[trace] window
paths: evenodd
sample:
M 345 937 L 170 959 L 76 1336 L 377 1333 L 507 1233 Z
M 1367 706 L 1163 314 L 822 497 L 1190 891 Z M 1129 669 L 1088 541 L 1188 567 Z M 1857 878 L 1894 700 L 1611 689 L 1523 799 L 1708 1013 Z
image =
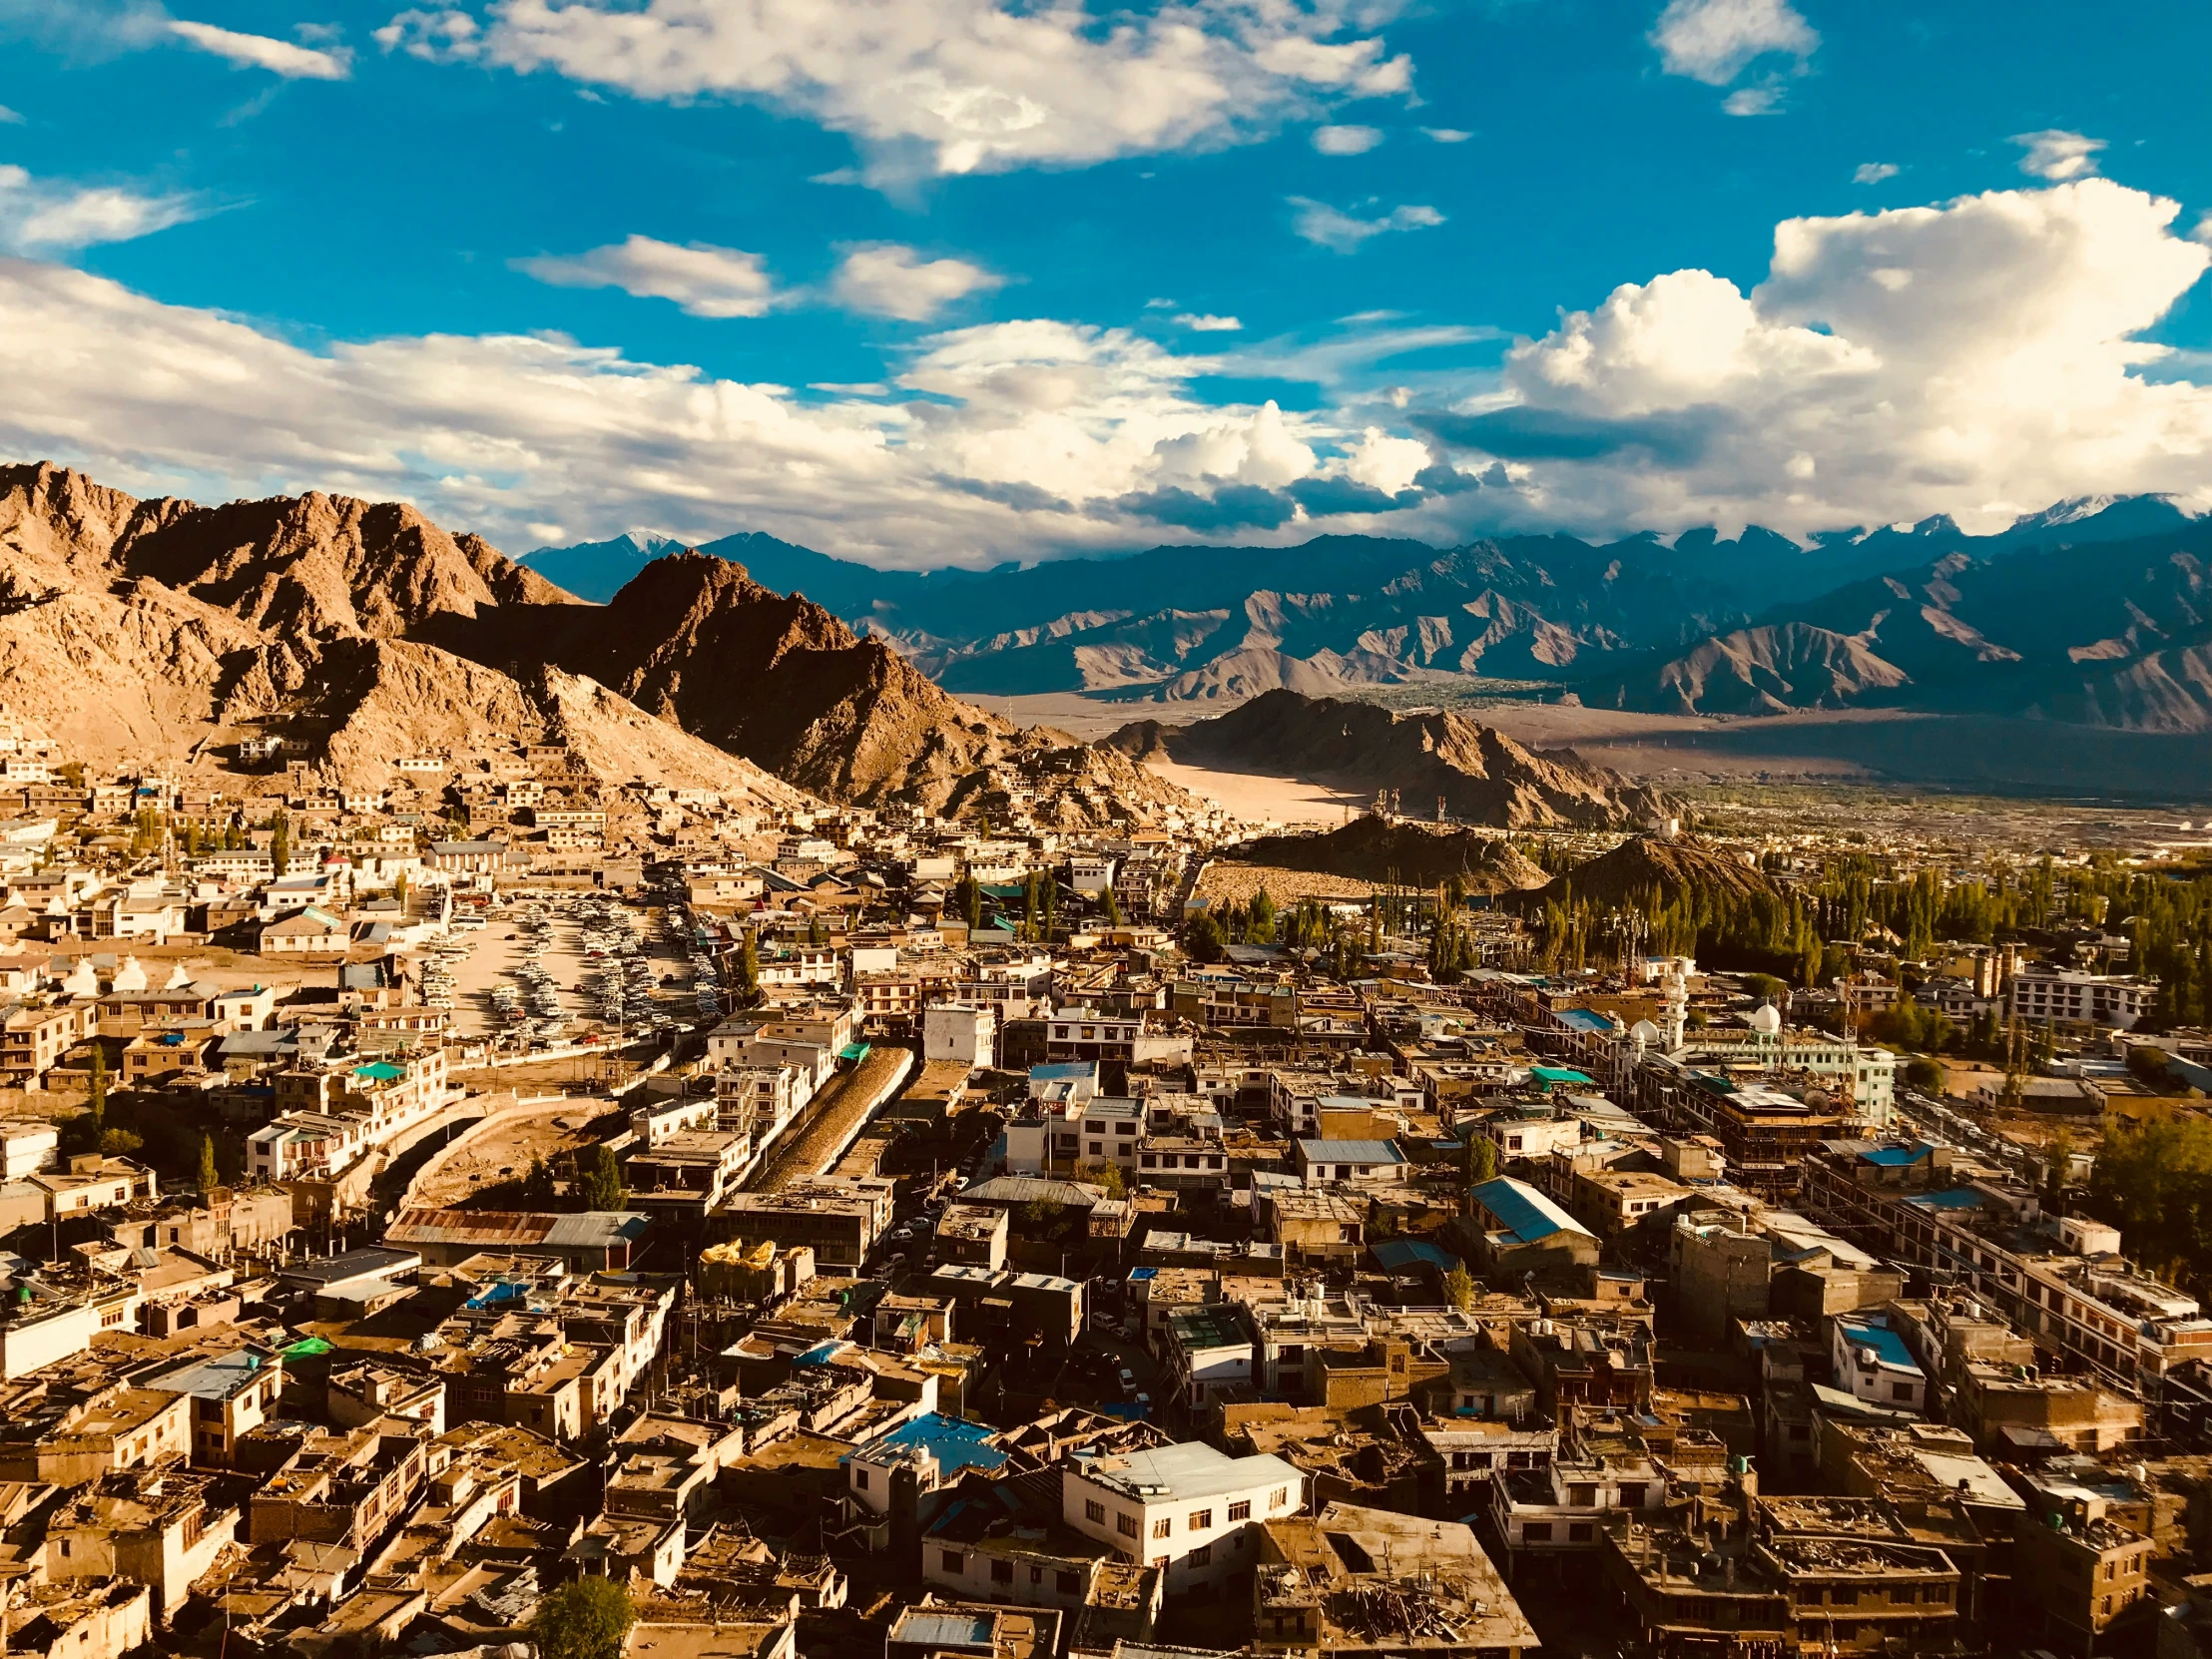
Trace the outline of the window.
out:
M 990 1581 L 995 1584 L 1011 1584 L 1014 1577 L 1012 1563 L 1004 1560 L 993 1560 L 990 1564 Z
M 1068 1595 L 1079 1595 L 1084 1592 L 1080 1572 L 1062 1570 L 1056 1573 L 1055 1585 L 1058 1593 Z
M 1121 1512 L 1117 1517 L 1117 1529 L 1121 1535 L 1135 1538 L 1141 1535 L 1140 1519 L 1135 1515 Z
M 941 1551 L 940 1561 L 942 1570 L 954 1574 L 962 1573 L 964 1569 L 964 1552 L 948 1549 Z
M 1033 1585 L 1041 1585 L 1043 1578 L 1043 1569 L 1039 1566 L 1032 1565 L 1029 1569 L 1029 1582 Z
M 1532 1543 L 1551 1541 L 1553 1526 L 1548 1522 L 1526 1523 L 1523 1528 L 1523 1540 Z
M 1587 1542 L 1592 1540 L 1594 1535 L 1593 1523 L 1584 1522 L 1569 1524 L 1568 1536 L 1570 1542 Z
M 1902 1401 L 1911 1401 L 1914 1397 L 1914 1384 L 1907 1382 L 1893 1382 L 1893 1398 Z
M 1188 1529 L 1194 1531 L 1201 1531 L 1210 1529 L 1213 1523 L 1213 1512 L 1210 1508 L 1190 1512 L 1187 1523 Z
M 1103 1523 L 1106 1517 L 1105 1507 L 1101 1501 L 1095 1500 L 1087 1500 L 1085 1506 L 1086 1519 L 1095 1523 Z
M 1288 1503 L 1289 1487 L 1281 1487 L 1273 1490 L 1269 1500 L 1269 1508 L 1274 1509 L 1283 1507 Z
M 1233 1523 L 1250 1520 L 1252 1503 L 1248 1500 L 1239 1500 L 1231 1503 L 1228 1508 L 1228 1520 Z
M 1212 1557 L 1212 1548 L 1211 1544 L 1200 1546 L 1191 1552 L 1189 1559 L 1191 1564 L 1195 1566 L 1205 1566 L 1210 1564 Z
M 1151 1536 L 1155 1539 L 1165 1539 L 1171 1536 L 1172 1530 L 1172 1517 L 1162 1517 L 1152 1523 Z

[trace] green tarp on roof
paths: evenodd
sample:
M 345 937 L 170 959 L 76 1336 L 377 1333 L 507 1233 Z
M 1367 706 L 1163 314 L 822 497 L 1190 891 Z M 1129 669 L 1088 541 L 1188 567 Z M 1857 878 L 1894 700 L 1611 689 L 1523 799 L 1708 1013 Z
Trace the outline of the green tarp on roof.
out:
M 332 1345 L 322 1339 L 309 1337 L 278 1351 L 282 1357 L 288 1359 L 299 1359 L 324 1355 L 332 1352 Z

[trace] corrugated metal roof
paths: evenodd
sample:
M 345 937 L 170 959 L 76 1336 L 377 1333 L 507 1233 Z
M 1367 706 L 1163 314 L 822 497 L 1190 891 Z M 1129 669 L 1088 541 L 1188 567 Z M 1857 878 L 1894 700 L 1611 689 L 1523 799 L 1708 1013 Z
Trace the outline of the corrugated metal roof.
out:
M 1519 1243 L 1530 1243 L 1564 1231 L 1594 1237 L 1587 1229 L 1532 1186 L 1509 1177 L 1499 1177 L 1473 1187 L 1471 1196 L 1476 1203 Z
M 387 1241 L 408 1244 L 481 1244 L 488 1248 L 542 1244 L 580 1248 L 597 1248 L 636 1240 L 650 1223 L 650 1216 L 634 1212 L 588 1212 L 571 1215 L 413 1208 L 402 1211 L 385 1234 Z
M 1406 1160 L 1391 1142 L 1378 1140 L 1300 1140 L 1300 1153 L 1311 1163 L 1397 1164 Z

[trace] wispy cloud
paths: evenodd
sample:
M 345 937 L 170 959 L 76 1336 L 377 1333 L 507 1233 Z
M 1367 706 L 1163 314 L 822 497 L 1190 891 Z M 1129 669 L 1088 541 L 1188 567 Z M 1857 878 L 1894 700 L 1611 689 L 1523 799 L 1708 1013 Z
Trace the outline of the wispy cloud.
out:
M 1239 318 L 1233 315 L 1220 315 L 1209 313 L 1186 313 L 1177 314 L 1174 320 L 1183 327 L 1202 332 L 1227 331 L 1240 331 L 1244 325 Z
M 551 285 L 574 287 L 616 287 L 634 296 L 670 299 L 691 315 L 714 318 L 754 317 L 765 313 L 778 297 L 760 255 L 704 244 L 674 245 L 635 234 L 623 242 L 574 256 L 542 256 L 512 261 L 513 268 Z
M 1756 117 L 1780 114 L 1783 103 L 1783 93 L 1779 84 L 1766 84 L 1761 86 L 1740 88 L 1730 93 L 1722 102 L 1723 113 L 1733 117 Z
M 319 49 L 189 20 L 173 19 L 168 24 L 170 35 L 191 47 L 226 59 L 239 66 L 263 69 L 288 79 L 344 80 L 350 76 L 350 53 L 343 48 Z
M 202 216 L 205 210 L 193 197 L 181 194 L 150 196 L 120 187 L 79 187 L 39 181 L 19 166 L 0 166 L 0 249 L 16 254 L 43 255 L 72 252 L 90 246 L 135 240 Z
M 1475 136 L 1472 131 L 1437 127 L 1423 127 L 1421 132 L 1434 142 L 1451 145 L 1467 142 Z
M 1294 224 L 1295 233 L 1303 239 L 1342 254 L 1354 253 L 1377 235 L 1437 226 L 1445 223 L 1444 215 L 1426 205 L 1403 205 L 1372 218 L 1364 218 L 1313 199 L 1294 197 L 1286 199 L 1298 211 Z
M 25 117 L 18 112 L 5 106 L 0 106 L 0 125 L 21 125 L 25 123 Z
M 2019 165 L 2022 172 L 2034 177 L 2057 182 L 2095 175 L 2097 169 L 2096 154 L 2107 147 L 2107 141 L 2089 138 L 2071 131 L 2053 129 L 2016 135 L 2009 141 L 2025 149 Z
M 1866 186 L 1876 185 L 1898 176 L 1902 170 L 1898 165 L 1887 163 L 1863 163 L 1854 171 L 1853 180 L 1855 184 Z

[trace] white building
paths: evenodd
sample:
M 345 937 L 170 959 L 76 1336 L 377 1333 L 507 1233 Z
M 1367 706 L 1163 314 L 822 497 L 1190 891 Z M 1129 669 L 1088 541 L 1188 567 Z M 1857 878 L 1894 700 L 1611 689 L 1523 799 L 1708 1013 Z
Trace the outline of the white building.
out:
M 994 1007 L 955 1003 L 927 1006 L 922 1013 L 923 1058 L 925 1062 L 950 1061 L 976 1068 L 993 1065 L 998 1013 Z
M 1923 1411 L 1929 1403 L 1927 1378 L 1901 1336 L 1878 1316 L 1844 1315 L 1835 1318 L 1832 1333 L 1832 1365 L 1836 1382 L 1862 1400 L 1890 1408 Z
M 2009 993 L 2013 1017 L 2040 1024 L 2071 1023 L 2129 1030 L 2150 1010 L 2158 989 L 2154 980 L 2122 976 L 2099 975 L 2045 966 L 2022 966 L 2011 977 Z
M 1258 1524 L 1299 1512 L 1305 1503 L 1304 1473 L 1285 1460 L 1268 1454 L 1232 1457 L 1201 1441 L 1106 1456 L 1078 1456 L 1062 1474 L 1063 1521 L 1084 1535 L 1108 1544 L 1129 1560 L 1163 1570 L 1170 1595 L 1204 1585 L 1216 1585 L 1256 1565 Z

